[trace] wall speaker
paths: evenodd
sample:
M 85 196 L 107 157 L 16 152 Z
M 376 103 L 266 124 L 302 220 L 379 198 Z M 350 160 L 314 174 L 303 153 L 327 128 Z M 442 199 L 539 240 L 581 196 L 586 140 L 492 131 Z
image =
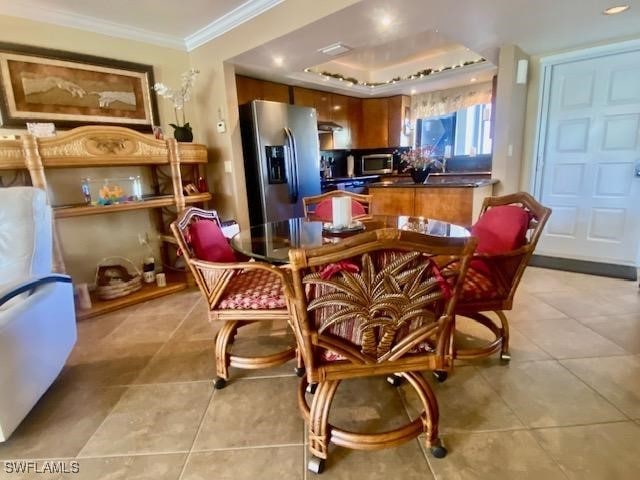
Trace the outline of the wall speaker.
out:
M 524 59 L 520 59 L 522 60 L 518 60 L 516 74 L 516 84 L 526 84 L 527 82 L 528 64 L 528 60 Z

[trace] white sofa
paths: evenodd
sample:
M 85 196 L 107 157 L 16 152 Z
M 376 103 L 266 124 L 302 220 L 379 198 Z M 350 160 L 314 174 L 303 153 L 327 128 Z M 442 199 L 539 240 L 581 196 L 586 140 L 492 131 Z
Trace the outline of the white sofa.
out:
M 47 204 L 45 192 L 39 189 L 28 187 L 0 188 L 0 442 L 7 440 L 12 433 L 60 373 L 77 338 L 71 277 L 52 273 L 52 211 Z

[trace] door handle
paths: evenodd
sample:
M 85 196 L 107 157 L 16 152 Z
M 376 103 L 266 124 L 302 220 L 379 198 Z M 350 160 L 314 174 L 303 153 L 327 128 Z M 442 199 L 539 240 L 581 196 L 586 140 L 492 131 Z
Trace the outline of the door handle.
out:
M 640 177 L 640 161 L 637 161 L 634 168 L 634 172 L 636 177 Z
M 294 136 L 289 128 L 285 127 L 284 132 L 289 146 L 290 154 L 289 158 L 290 160 L 290 203 L 297 203 L 299 195 L 299 186 L 297 166 L 297 150 Z

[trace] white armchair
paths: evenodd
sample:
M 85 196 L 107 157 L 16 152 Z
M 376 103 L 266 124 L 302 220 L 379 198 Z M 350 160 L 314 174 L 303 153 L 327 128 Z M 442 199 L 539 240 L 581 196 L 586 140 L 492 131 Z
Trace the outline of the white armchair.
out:
M 71 277 L 52 273 L 52 209 L 47 205 L 45 191 L 29 187 L 0 188 L 0 442 L 6 441 L 12 433 L 60 373 L 77 338 Z

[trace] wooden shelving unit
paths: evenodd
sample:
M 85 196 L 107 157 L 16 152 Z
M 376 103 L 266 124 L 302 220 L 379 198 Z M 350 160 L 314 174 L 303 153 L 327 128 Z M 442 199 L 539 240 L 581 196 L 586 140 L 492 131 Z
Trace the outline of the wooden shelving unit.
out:
M 92 308 L 87 310 L 77 309 L 76 316 L 78 320 L 82 320 L 90 318 L 114 311 L 131 305 L 147 301 L 184 290 L 188 287 L 183 274 L 175 273 L 167 273 L 167 287 L 158 287 L 154 284 L 143 284 L 141 289 L 124 297 L 117 298 L 112 300 L 101 300 L 91 294 Z
M 53 168 L 69 168 L 123 166 L 144 166 L 152 168 L 154 194 L 142 201 L 108 206 L 77 205 L 53 207 L 55 220 L 153 208 L 156 213 L 158 232 L 163 245 L 163 264 L 168 263 L 168 248 L 176 248 L 167 226 L 187 204 L 203 204 L 213 197 L 207 192 L 191 195 L 184 195 L 183 184 L 195 182 L 198 176 L 204 176 L 208 152 L 203 144 L 179 143 L 173 139 L 157 140 L 133 130 L 121 127 L 85 126 L 48 138 L 39 139 L 27 134 L 19 140 L 0 141 L 0 170 L 28 171 L 31 185 L 47 190 L 46 170 Z M 128 306 L 186 289 L 190 283 L 187 273 L 171 271 L 167 274 L 167 286 L 161 288 L 153 284 L 144 284 L 141 290 L 120 298 L 104 301 L 92 297 L 92 308 L 88 310 L 78 310 L 76 317 L 80 320 L 100 315 Z M 57 229 L 54 222 L 54 271 L 65 272 L 65 265 Z M 13 184 L 20 184 L 21 175 L 16 175 Z
M 99 206 L 85 205 L 76 205 L 70 206 L 54 207 L 54 211 L 56 219 L 93 215 L 144 209 L 156 208 L 170 206 L 174 205 L 174 197 L 169 194 L 164 196 L 149 198 L 139 202 L 135 202 L 112 205 Z M 192 195 L 185 197 L 185 204 L 203 203 L 212 199 L 211 193 L 201 193 L 203 194 Z

